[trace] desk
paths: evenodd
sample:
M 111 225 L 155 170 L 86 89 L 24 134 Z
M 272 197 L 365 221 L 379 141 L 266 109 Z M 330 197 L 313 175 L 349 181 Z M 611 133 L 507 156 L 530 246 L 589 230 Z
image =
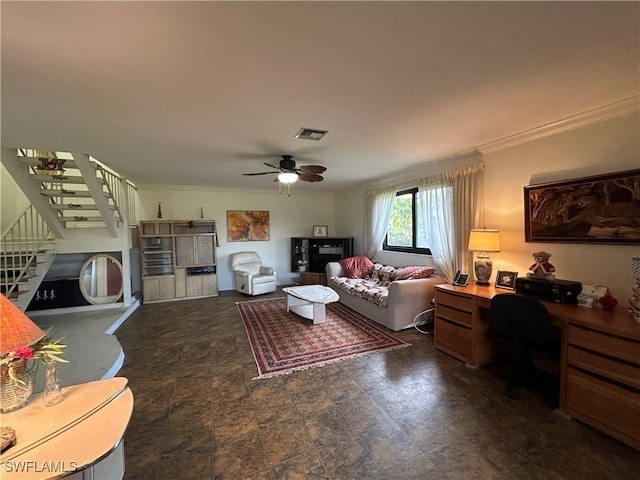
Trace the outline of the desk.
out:
M 38 394 L 32 396 L 28 405 L 21 409 L 0 416 L 1 425 L 10 426 L 16 430 L 17 444 L 0 454 L 0 479 L 38 480 L 56 478 L 74 473 L 69 478 L 75 480 L 123 478 L 124 470 L 124 460 L 121 440 L 133 410 L 133 396 L 124 377 L 117 377 L 63 388 L 63 402 L 50 407 L 45 407 Z
M 640 323 L 633 318 L 624 307 L 618 307 L 612 312 L 607 312 L 598 307 L 588 308 L 567 304 L 561 304 L 543 301 L 550 315 L 553 325 L 561 330 L 562 344 L 560 372 L 560 410 L 640 450 Z M 442 284 L 436 286 L 436 303 L 434 329 L 434 343 L 435 347 L 463 361 L 470 367 L 479 367 L 496 359 L 497 352 L 490 334 L 490 304 L 494 295 L 511 291 L 490 286 L 472 285 L 464 287 Z

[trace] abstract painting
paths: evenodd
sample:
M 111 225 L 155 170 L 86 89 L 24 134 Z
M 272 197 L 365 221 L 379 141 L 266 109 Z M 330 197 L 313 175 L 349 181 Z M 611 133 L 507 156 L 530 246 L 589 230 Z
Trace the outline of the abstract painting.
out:
M 227 229 L 229 242 L 248 241 L 268 241 L 270 238 L 269 223 L 269 211 L 235 210 L 229 210 L 227 213 Z

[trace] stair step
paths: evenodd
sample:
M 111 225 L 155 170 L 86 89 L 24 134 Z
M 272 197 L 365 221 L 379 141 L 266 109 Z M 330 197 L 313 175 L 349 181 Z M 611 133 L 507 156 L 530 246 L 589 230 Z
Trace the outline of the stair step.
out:
M 23 164 L 30 166 L 40 166 L 41 164 L 40 159 L 37 157 L 22 156 L 24 157 L 18 157 L 18 160 Z M 64 170 L 71 169 L 77 169 L 77 165 L 75 160 L 65 159 L 63 166 Z M 89 163 L 92 168 L 97 168 L 96 162 L 90 161 Z
M 80 190 L 68 190 L 46 189 L 42 189 L 40 193 L 43 195 L 50 197 L 80 198 L 92 198 L 92 194 L 88 191 Z M 103 192 L 103 195 L 109 199 L 109 192 Z
M 30 174 L 30 178 L 35 181 L 42 183 L 46 182 L 51 183 L 76 184 L 87 184 L 82 176 L 53 175 L 41 174 Z M 97 183 L 104 183 L 104 180 L 102 178 L 96 177 Z
M 0 288 L 4 286 L 4 283 L 8 283 L 11 284 L 15 282 L 15 277 L 16 279 L 17 275 L 12 275 L 6 276 L 2 273 L 0 276 L 0 282 L 3 282 L 0 284 Z M 24 283 L 28 282 L 31 277 L 27 275 L 24 276 L 18 280 L 18 283 Z
M 22 293 L 26 293 L 30 290 L 21 291 L 15 290 L 8 295 L 4 295 L 10 300 L 14 300 L 18 299 L 19 295 L 24 294 Z
M 96 216 L 89 216 L 80 215 L 72 217 L 67 217 L 63 216 L 59 218 L 61 221 L 66 223 L 73 222 L 103 222 L 103 218 L 100 216 L 94 217 Z
M 50 206 L 52 209 L 60 211 L 94 211 L 99 210 L 95 204 L 55 204 Z M 110 210 L 115 210 L 115 206 L 109 206 Z

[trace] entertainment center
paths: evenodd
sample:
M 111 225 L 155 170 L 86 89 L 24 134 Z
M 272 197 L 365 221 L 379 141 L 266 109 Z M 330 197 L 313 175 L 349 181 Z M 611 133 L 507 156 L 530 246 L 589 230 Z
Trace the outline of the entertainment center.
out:
M 300 273 L 300 284 L 317 284 L 326 285 L 327 281 L 325 271 L 326 264 L 330 262 L 353 256 L 353 237 L 320 238 L 314 237 L 293 237 L 291 240 L 291 271 Z

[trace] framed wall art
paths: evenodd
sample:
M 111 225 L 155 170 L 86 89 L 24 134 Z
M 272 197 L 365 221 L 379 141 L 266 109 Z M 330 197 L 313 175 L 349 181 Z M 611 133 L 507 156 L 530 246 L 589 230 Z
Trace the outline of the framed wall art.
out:
M 632 170 L 556 182 L 528 186 L 524 186 L 525 234 L 525 242 L 553 242 L 619 244 L 640 244 L 640 169 Z
M 504 271 L 497 271 L 495 285 L 496 287 L 513 290 L 515 289 L 516 281 L 518 272 Z
M 268 241 L 270 238 L 269 221 L 269 211 L 259 211 L 229 210 L 227 213 L 227 239 L 229 242 L 248 241 Z
M 327 225 L 314 225 L 313 228 L 313 237 L 328 237 L 328 229 Z

